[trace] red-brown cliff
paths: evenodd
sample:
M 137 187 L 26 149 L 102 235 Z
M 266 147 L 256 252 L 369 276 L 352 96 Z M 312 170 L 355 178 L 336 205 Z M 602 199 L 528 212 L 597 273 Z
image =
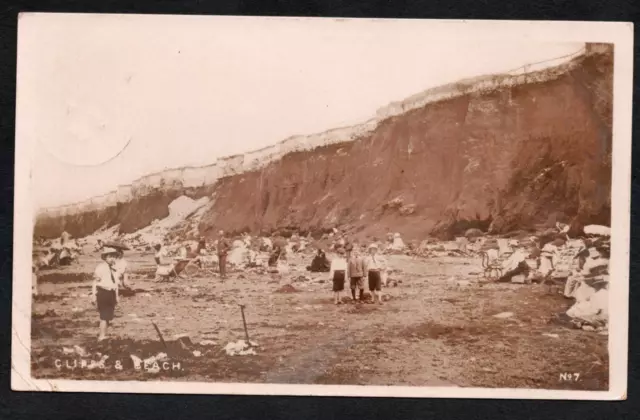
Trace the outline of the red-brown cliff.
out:
M 344 226 L 363 235 L 379 235 L 388 229 L 402 233 L 407 238 L 419 238 L 429 234 L 450 237 L 472 226 L 496 232 L 533 229 L 560 221 L 571 224 L 575 233 L 588 223 L 610 224 L 613 51 L 605 49 L 599 53 L 579 56 L 563 74 L 514 84 L 496 84 L 425 104 L 381 120 L 373 130 L 352 141 L 323 146 L 310 150 L 292 152 L 259 169 L 224 177 L 205 189 L 189 190 L 192 196 L 213 193 L 215 202 L 202 219 L 198 229 L 207 236 L 221 228 L 230 231 L 270 231 L 289 228 L 305 231 L 320 231 L 336 226 Z M 139 197 L 119 208 L 104 209 L 93 215 L 82 213 L 60 217 L 40 217 L 36 226 L 36 234 L 50 236 L 65 228 L 73 234 L 87 234 L 104 224 L 120 224 L 124 231 L 135 230 L 164 215 L 169 201 L 185 191 L 156 191 L 153 196 Z

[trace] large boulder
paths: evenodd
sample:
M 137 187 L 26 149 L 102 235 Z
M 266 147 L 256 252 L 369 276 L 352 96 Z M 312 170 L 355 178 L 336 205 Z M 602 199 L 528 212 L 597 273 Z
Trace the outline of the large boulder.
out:
M 231 264 L 235 266 L 239 266 L 243 265 L 246 261 L 246 257 L 248 249 L 244 241 L 239 240 L 235 240 L 229 252 L 227 257 L 227 261 Z
M 598 291 L 582 282 L 574 294 L 576 298 L 576 303 L 567 311 L 567 315 L 573 318 L 592 324 L 604 324 L 608 323 L 609 316 L 608 305 L 608 288 L 603 288 Z
M 601 225 L 588 225 L 583 228 L 585 234 L 589 235 L 602 236 L 611 236 L 611 231 L 610 227 L 605 226 Z

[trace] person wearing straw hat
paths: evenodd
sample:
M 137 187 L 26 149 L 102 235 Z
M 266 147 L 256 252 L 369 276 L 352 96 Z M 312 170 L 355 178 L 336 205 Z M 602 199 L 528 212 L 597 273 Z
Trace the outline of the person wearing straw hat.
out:
M 368 246 L 369 254 L 365 259 L 364 264 L 368 279 L 368 284 L 372 297 L 372 303 L 375 303 L 376 296 L 379 304 L 382 304 L 382 276 L 387 268 L 383 257 L 378 254 L 379 246 L 375 243 L 373 243 Z
M 130 248 L 119 242 L 111 241 L 113 242 L 107 242 L 104 246 L 112 248 L 115 248 L 117 252 L 116 257 L 116 262 L 114 266 L 117 274 L 116 279 L 118 283 L 119 288 L 121 287 L 128 288 L 128 263 L 124 256 L 124 251 Z
M 97 307 L 100 316 L 99 333 L 98 341 L 103 341 L 106 337 L 107 329 L 114 316 L 115 307 L 118 301 L 118 274 L 116 264 L 119 251 L 117 248 L 104 246 L 101 252 L 102 262 L 96 267 L 93 278 L 92 291 L 92 301 Z
M 338 253 L 337 257 L 333 258 L 331 262 L 330 271 L 330 278 L 332 279 L 333 289 L 335 300 L 335 304 L 338 305 L 342 303 L 340 299 L 340 292 L 344 291 L 345 280 L 346 278 L 347 262 L 345 258 L 345 251 L 342 249 L 338 249 L 337 253 Z

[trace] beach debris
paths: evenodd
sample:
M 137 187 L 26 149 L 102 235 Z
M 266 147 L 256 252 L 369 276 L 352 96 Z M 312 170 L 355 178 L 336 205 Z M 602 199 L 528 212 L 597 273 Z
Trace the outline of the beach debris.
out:
M 583 230 L 585 234 L 589 235 L 606 236 L 610 236 L 611 234 L 611 228 L 607 226 L 599 225 L 586 225 Z
M 87 357 L 88 355 L 88 354 L 85 349 L 75 344 L 73 348 L 76 354 L 81 357 Z
M 513 312 L 504 312 L 500 313 L 493 315 L 493 317 L 501 319 L 511 318 L 514 314 Z
M 242 355 L 257 355 L 255 348 L 259 346 L 254 342 L 248 342 L 248 343 L 244 340 L 239 340 L 235 342 L 230 342 L 226 345 L 224 349 L 227 355 L 231 356 Z

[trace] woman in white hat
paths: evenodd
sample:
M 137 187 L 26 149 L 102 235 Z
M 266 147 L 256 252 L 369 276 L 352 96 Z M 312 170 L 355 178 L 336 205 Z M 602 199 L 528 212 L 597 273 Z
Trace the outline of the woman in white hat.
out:
M 369 254 L 365 259 L 364 264 L 368 279 L 368 284 L 370 292 L 372 296 L 372 303 L 378 300 L 379 304 L 382 304 L 382 278 L 386 268 L 386 264 L 382 256 L 378 254 L 379 247 L 375 242 L 368 246 Z
M 98 264 L 94 273 L 92 288 L 92 301 L 97 307 L 100 317 L 100 322 L 99 327 L 100 331 L 98 340 L 101 341 L 105 339 L 109 323 L 113 320 L 115 307 L 118 301 L 118 270 L 116 266 L 119 250 L 115 248 L 104 246 L 101 252 L 102 262 Z

